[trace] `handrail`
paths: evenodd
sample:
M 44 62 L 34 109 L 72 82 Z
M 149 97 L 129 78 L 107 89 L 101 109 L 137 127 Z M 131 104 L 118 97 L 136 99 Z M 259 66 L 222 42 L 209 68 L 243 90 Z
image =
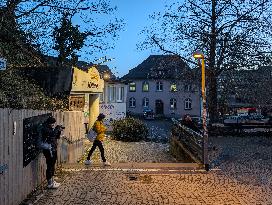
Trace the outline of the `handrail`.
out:
M 185 126 L 180 124 L 180 122 L 173 118 L 171 119 L 175 127 L 173 127 L 172 131 L 172 135 L 175 136 L 175 140 L 179 142 L 179 146 L 195 161 L 198 163 L 203 163 L 203 135 Z

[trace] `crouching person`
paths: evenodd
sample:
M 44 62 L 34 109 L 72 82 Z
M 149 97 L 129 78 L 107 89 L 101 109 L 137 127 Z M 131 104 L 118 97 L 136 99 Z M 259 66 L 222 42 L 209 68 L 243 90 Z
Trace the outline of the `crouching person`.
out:
M 103 163 L 104 166 L 108 166 L 112 165 L 108 162 L 106 160 L 104 153 L 103 141 L 105 140 L 105 135 L 106 127 L 103 123 L 103 118 L 104 120 L 105 116 L 103 113 L 100 113 L 95 122 L 92 129 L 94 130 L 96 134 L 97 134 L 92 146 L 92 147 L 88 154 L 87 160 L 85 161 L 85 165 L 89 165 L 91 164 L 91 160 L 90 160 L 92 155 L 96 148 L 97 147 L 99 148 L 101 156 Z
M 57 158 L 57 141 L 60 137 L 61 133 L 61 131 L 65 128 L 59 125 L 55 126 L 56 121 L 54 117 L 49 117 L 43 124 L 39 125 L 38 130 L 38 146 L 41 148 L 46 159 L 46 163 L 47 167 L 46 172 L 46 178 L 48 183 L 47 188 L 51 189 L 55 189 L 59 187 L 61 183 L 57 183 L 53 178 L 55 170 L 55 166 Z

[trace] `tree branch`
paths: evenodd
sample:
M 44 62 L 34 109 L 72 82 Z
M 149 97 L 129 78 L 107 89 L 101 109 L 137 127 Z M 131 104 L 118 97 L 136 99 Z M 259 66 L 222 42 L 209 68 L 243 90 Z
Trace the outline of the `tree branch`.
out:
M 195 65 L 197 65 L 197 63 L 181 56 L 179 54 L 169 50 L 165 49 L 159 42 L 155 37 L 154 34 L 151 38 L 154 43 L 159 47 L 159 49 L 166 53 L 168 53 L 179 56 L 185 61 L 189 62 Z

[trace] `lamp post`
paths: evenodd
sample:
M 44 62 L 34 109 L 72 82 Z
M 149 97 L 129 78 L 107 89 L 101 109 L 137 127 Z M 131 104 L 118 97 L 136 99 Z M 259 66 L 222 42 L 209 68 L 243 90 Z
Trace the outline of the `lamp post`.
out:
M 203 163 L 205 167 L 205 170 L 209 171 L 208 156 L 208 133 L 206 120 L 207 116 L 206 103 L 206 98 L 205 79 L 205 65 L 204 54 L 198 51 L 193 54 L 193 56 L 194 58 L 199 60 L 199 63 L 201 59 L 201 63 L 202 79 L 201 85 L 202 95 L 202 120 L 204 132 L 203 135 Z

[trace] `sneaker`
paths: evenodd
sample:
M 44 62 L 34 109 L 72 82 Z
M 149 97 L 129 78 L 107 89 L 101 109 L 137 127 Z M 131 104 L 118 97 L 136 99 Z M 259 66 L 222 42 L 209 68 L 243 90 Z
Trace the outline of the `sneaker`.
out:
M 47 188 L 50 189 L 57 189 L 60 185 L 61 184 L 54 181 L 53 183 L 49 184 L 48 184 Z
M 112 165 L 108 162 L 103 162 L 103 165 L 106 166 L 110 166 Z
M 92 163 L 91 160 L 85 160 L 84 164 L 86 165 L 90 165 Z

